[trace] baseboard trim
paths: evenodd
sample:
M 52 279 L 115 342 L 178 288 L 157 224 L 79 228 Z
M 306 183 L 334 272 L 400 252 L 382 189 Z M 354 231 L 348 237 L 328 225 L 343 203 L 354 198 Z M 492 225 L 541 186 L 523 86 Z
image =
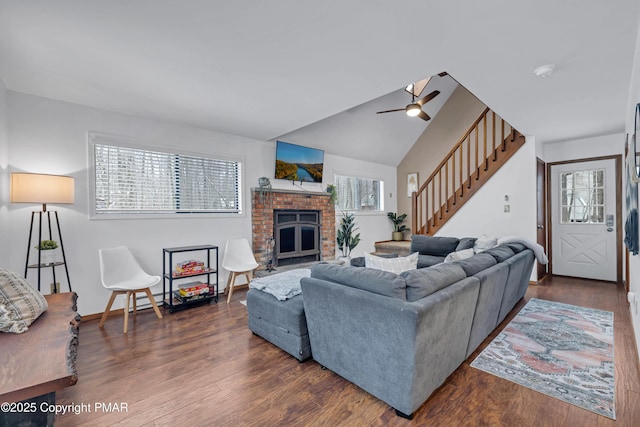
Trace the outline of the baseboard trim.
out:
M 82 321 L 84 322 L 96 320 L 100 320 L 105 312 L 101 312 L 99 313 L 90 314 L 86 315 L 82 315 Z M 124 308 L 110 310 L 107 320 L 114 317 L 122 317 L 124 314 Z M 138 306 L 136 312 L 143 312 L 147 310 L 152 310 L 151 304 L 148 306 L 142 307 Z M 158 306 L 161 311 L 163 307 L 162 303 L 159 303 Z M 131 308 L 129 314 L 133 316 L 133 311 Z

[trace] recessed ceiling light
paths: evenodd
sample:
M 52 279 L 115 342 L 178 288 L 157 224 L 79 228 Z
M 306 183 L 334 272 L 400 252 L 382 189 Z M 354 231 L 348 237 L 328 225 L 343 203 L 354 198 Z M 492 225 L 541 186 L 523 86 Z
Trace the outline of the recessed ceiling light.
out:
M 546 64 L 548 65 L 543 65 L 539 67 L 534 70 L 534 74 L 539 77 L 543 78 L 547 77 L 552 74 L 555 68 L 555 64 Z

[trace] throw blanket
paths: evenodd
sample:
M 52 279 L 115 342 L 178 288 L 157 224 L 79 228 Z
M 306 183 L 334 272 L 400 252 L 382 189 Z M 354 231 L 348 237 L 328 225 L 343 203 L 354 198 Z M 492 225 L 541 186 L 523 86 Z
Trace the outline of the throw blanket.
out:
M 544 265 L 548 264 L 548 259 L 546 255 L 542 246 L 535 242 L 520 237 L 514 236 L 506 236 L 498 239 L 498 244 L 509 243 L 518 243 L 522 244 L 528 248 L 532 250 L 538 262 Z
M 300 280 L 304 277 L 310 277 L 310 269 L 295 269 L 279 273 L 253 279 L 249 284 L 250 288 L 256 289 L 270 294 L 282 301 L 293 297 L 301 293 Z

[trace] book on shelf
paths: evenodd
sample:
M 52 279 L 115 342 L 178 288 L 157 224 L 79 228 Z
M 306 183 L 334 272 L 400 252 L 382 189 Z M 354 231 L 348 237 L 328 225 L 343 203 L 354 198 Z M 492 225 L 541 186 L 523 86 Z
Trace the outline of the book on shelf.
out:
M 205 283 L 187 283 L 178 287 L 178 292 L 184 297 L 191 297 L 196 295 L 205 294 L 209 294 L 209 285 Z
M 182 303 L 187 302 L 195 301 L 207 298 L 209 296 L 209 292 L 191 296 L 185 296 L 181 295 L 180 291 L 178 290 L 177 290 L 173 292 L 175 300 Z
M 181 275 L 197 273 L 206 271 L 207 269 L 205 266 L 204 262 L 195 260 L 188 260 L 176 264 L 174 275 Z
M 206 283 L 201 281 L 191 281 L 193 282 L 189 282 L 181 283 L 177 285 L 177 289 L 191 290 L 195 290 L 210 286 Z

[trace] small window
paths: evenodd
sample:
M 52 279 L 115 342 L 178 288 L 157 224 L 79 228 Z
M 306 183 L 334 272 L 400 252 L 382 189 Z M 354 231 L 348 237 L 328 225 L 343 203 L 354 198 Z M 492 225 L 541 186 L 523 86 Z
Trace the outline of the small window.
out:
M 382 200 L 383 190 L 383 182 L 378 180 L 348 176 L 340 175 L 335 175 L 334 178 L 338 199 L 336 206 L 336 210 L 356 211 L 380 211 L 384 209 Z
M 205 213 L 241 213 L 240 177 L 241 167 L 240 161 L 188 155 L 117 145 L 103 137 L 92 137 L 91 154 L 94 168 L 93 185 L 93 207 L 96 216 L 111 214 L 182 214 Z
M 604 215 L 605 207 L 605 193 L 604 184 L 605 176 L 603 168 L 594 170 L 589 170 L 561 173 L 560 186 L 561 223 L 566 224 L 574 223 L 591 224 L 603 224 L 605 221 Z

